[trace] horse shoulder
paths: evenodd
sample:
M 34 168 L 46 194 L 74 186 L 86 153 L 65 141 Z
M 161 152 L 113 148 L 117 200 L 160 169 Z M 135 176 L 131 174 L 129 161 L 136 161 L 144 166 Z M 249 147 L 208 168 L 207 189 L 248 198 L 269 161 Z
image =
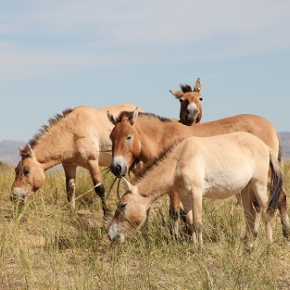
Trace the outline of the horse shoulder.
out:
M 203 156 L 201 152 L 202 150 L 200 146 L 200 142 L 193 137 L 182 140 L 178 147 L 174 152 L 174 157 L 177 161 L 177 163 L 175 175 L 177 179 L 181 179 L 186 182 L 193 184 L 193 182 L 198 183 L 203 179 L 204 173 L 204 167 Z

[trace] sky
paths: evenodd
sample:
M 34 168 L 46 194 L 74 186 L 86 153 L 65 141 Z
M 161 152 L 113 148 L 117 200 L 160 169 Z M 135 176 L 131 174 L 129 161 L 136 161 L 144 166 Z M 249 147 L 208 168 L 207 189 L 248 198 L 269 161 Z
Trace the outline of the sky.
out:
M 0 0 L 0 141 L 5 140 L 29 141 L 50 118 L 68 108 L 84 105 L 95 107 L 103 107 L 123 103 L 132 103 L 146 111 L 165 117 L 179 118 L 179 102 L 170 94 L 168 90 L 178 90 L 181 83 L 193 86 L 198 76 L 203 81 L 203 122 L 244 113 L 260 115 L 272 122 L 278 132 L 290 132 L 290 0 L 222 0 L 218 1 L 166 0 L 125 0 L 121 1 L 63 0 L 52 1 L 48 0 Z

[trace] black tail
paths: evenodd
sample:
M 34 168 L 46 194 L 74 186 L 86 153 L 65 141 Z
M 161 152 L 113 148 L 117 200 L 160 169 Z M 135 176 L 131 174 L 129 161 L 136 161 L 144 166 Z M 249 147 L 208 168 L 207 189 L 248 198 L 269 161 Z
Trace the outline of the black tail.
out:
M 268 207 L 267 212 L 273 214 L 277 208 L 281 190 L 282 190 L 283 185 L 284 175 L 282 170 L 278 162 L 271 149 L 270 150 L 270 164 L 271 176 L 270 189 L 271 193 L 270 194 L 270 198 Z
M 278 161 L 281 165 L 282 157 L 282 150 L 281 141 L 279 135 L 277 133 L 277 135 L 279 142 L 279 146 L 278 157 Z

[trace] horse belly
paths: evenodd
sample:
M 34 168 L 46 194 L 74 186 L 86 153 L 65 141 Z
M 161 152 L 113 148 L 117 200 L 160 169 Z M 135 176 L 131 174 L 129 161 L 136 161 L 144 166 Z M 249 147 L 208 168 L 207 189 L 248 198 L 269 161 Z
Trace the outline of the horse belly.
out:
M 251 178 L 251 174 L 241 174 L 243 175 L 238 175 L 226 176 L 226 178 L 220 177 L 222 178 L 216 178 L 210 182 L 205 182 L 205 184 L 203 190 L 203 196 L 207 198 L 218 199 L 225 199 L 237 194 L 241 192 L 248 184 Z
M 79 159 L 82 159 L 78 162 L 81 162 L 81 160 L 86 164 L 88 160 L 96 160 L 98 161 L 98 165 L 102 167 L 106 167 L 110 166 L 112 157 L 111 156 L 111 144 L 109 139 L 110 138 L 102 135 L 102 133 L 99 137 L 95 132 L 95 134 L 91 134 L 87 136 L 89 137 L 77 139 L 77 147 Z
M 100 152 L 99 159 L 99 166 L 104 167 L 109 167 L 111 163 L 112 157 L 111 153 L 107 152 L 102 152 L 101 154 Z

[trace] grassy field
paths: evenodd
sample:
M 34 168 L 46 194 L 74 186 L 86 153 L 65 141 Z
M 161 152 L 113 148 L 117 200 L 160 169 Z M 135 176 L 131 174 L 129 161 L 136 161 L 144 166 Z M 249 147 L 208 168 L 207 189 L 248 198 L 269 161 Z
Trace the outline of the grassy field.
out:
M 243 289 L 290 289 L 290 247 L 282 237 L 282 233 L 279 214 L 277 212 L 273 221 L 274 235 L 274 244 L 268 245 L 263 223 L 261 226 L 255 249 L 252 253 L 245 253 L 243 239 L 245 225 L 242 209 L 237 207 L 231 212 L 235 199 L 220 201 L 205 200 L 203 213 L 204 235 L 204 246 L 202 251 L 196 251 L 183 233 L 177 241 L 173 239 L 170 233 L 170 221 L 168 215 L 168 197 L 166 196 L 155 203 L 151 211 L 146 231 L 137 233 L 129 240 L 123 244 L 117 243 L 111 244 L 108 238 L 108 230 L 109 224 L 103 223 L 103 217 L 99 198 L 91 191 L 92 183 L 88 174 L 84 171 L 78 171 L 77 182 L 77 196 L 84 195 L 77 200 L 77 209 L 73 212 L 67 205 L 63 172 L 46 174 L 45 186 L 35 194 L 23 208 L 15 208 L 9 200 L 9 193 L 14 177 L 14 170 L 10 168 L 2 168 L 0 172 L 0 289 L 67 289 Z M 285 190 L 290 193 L 290 165 L 287 161 L 283 166 L 286 177 Z M 109 204 L 114 209 L 117 203 L 116 185 L 109 197 Z M 106 189 L 110 188 L 113 178 L 110 173 L 104 175 Z M 288 194 L 288 208 L 290 197 Z

